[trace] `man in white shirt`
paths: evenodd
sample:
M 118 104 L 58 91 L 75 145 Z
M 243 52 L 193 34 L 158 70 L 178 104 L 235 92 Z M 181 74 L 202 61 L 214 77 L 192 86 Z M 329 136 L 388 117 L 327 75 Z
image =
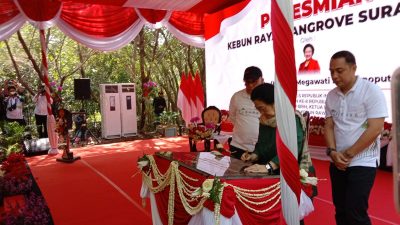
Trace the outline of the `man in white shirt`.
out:
M 23 102 L 22 102 L 20 97 L 17 92 L 15 86 L 9 86 L 8 89 L 8 95 L 5 99 L 6 109 L 6 116 L 7 122 L 18 122 L 20 125 L 25 126 L 26 124 L 23 114 Z
M 41 138 L 46 138 L 48 137 L 47 128 L 47 117 L 48 113 L 47 108 L 47 100 L 46 98 L 44 86 L 41 86 L 38 91 L 38 93 L 34 96 L 33 101 L 35 103 L 35 107 L 34 111 L 37 130 L 40 139 Z
M 259 124 L 259 119 L 260 115 L 254 104 L 251 100 L 250 96 L 253 89 L 264 82 L 262 75 L 262 71 L 258 67 L 252 66 L 245 69 L 244 74 L 243 80 L 245 83 L 245 89 L 241 90 L 237 92 L 231 97 L 229 109 L 229 117 L 234 125 L 232 139 L 230 146 L 231 156 L 240 159 L 242 154 L 246 152 L 253 152 L 256 143 L 258 138 Z
M 379 136 L 383 128 L 384 122 L 384 118 L 388 116 L 386 102 L 383 94 L 378 86 L 355 75 L 357 66 L 354 55 L 348 51 L 341 51 L 336 53 L 331 57 L 330 66 L 330 71 L 332 79 L 337 87 L 328 93 L 326 101 L 326 107 L 325 138 L 327 146 L 327 155 L 331 157 L 330 173 L 332 189 L 332 196 L 336 211 L 335 217 L 337 225 L 359 224 L 370 225 L 371 222 L 367 212 L 369 195 L 373 185 L 379 160 L 380 152 Z

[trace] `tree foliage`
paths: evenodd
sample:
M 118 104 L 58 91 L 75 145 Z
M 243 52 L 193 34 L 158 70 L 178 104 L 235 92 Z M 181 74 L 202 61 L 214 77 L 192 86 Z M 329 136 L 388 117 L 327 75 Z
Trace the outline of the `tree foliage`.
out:
M 128 45 L 118 51 L 104 52 L 93 50 L 81 45 L 68 37 L 56 28 L 46 29 L 47 53 L 49 80 L 55 82 L 63 88 L 62 95 L 63 105 L 72 111 L 78 111 L 82 106 L 82 102 L 75 101 L 73 83 L 75 78 L 91 78 L 92 100 L 83 103 L 89 114 L 100 113 L 100 99 L 99 84 L 110 83 L 136 83 L 137 112 L 141 129 L 151 126 L 151 124 L 144 124 L 146 118 L 142 87 L 143 83 L 150 80 L 158 83 L 158 88 L 164 92 L 168 103 L 167 111 L 178 111 L 176 105 L 177 95 L 181 74 L 195 74 L 197 70 L 205 83 L 205 74 L 204 49 L 196 48 L 184 44 L 175 38 L 165 29 L 152 29 L 144 27 L 138 36 Z M 34 95 L 38 87 L 42 82 L 43 70 L 39 31 L 30 25 L 25 25 L 19 32 L 0 44 L 0 82 L 10 79 L 18 80 L 21 85 L 25 87 L 27 95 Z

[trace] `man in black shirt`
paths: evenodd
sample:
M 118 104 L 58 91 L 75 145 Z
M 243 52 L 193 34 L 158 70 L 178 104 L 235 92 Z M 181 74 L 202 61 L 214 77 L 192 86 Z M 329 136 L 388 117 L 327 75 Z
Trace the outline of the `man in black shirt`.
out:
M 165 110 L 166 106 L 166 101 L 164 97 L 163 96 L 163 92 L 161 91 L 157 94 L 159 94 L 159 96 L 154 98 L 153 104 L 154 110 L 154 114 L 155 112 L 156 116 L 158 116 Z

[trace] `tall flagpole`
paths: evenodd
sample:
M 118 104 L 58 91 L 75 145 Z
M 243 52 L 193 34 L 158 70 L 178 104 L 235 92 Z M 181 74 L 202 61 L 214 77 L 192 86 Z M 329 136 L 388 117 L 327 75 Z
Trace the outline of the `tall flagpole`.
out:
M 42 55 L 43 75 L 45 85 L 47 104 L 47 109 L 48 113 L 47 118 L 47 128 L 48 136 L 50 144 L 50 149 L 47 154 L 53 155 L 58 154 L 58 137 L 55 131 L 56 129 L 56 124 L 54 116 L 52 112 L 51 105 L 52 101 L 50 93 L 50 86 L 48 76 L 47 52 L 46 48 L 45 33 L 43 29 L 40 29 L 41 52 Z
M 299 224 L 299 207 L 301 188 L 300 184 L 299 167 L 297 161 L 297 140 L 295 114 L 297 87 L 296 70 L 295 63 L 293 37 L 293 5 L 292 0 L 272 0 L 271 9 L 271 23 L 273 39 L 273 46 L 275 57 L 275 103 L 277 123 L 277 134 L 276 136 L 278 155 L 280 159 L 281 179 L 281 194 L 283 214 L 286 224 L 295 225 Z

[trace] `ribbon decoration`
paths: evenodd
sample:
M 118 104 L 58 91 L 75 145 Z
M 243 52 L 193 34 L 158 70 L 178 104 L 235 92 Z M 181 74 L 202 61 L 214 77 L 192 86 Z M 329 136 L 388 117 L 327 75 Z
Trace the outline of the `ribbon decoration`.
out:
M 299 224 L 299 207 L 301 188 L 299 177 L 299 167 L 297 161 L 298 150 L 296 142 L 297 138 L 296 131 L 295 111 L 297 90 L 296 73 L 293 37 L 293 5 L 292 0 L 272 0 L 271 9 L 271 23 L 273 39 L 273 46 L 275 57 L 275 104 L 277 123 L 277 133 L 276 138 L 278 155 L 280 159 L 281 181 L 281 192 L 283 216 L 287 224 Z
M 51 105 L 52 101 L 50 91 L 50 86 L 48 76 L 47 52 L 45 36 L 45 31 L 42 29 L 40 29 L 40 36 L 41 48 L 43 76 L 43 80 L 45 84 L 45 91 L 47 103 L 47 109 L 48 113 L 47 118 L 47 129 L 50 146 L 50 151 L 47 153 L 51 155 L 58 154 L 58 148 L 57 150 L 58 144 L 57 135 L 55 131 L 56 123 L 54 116 L 52 112 Z

